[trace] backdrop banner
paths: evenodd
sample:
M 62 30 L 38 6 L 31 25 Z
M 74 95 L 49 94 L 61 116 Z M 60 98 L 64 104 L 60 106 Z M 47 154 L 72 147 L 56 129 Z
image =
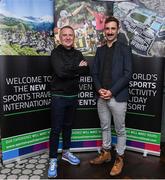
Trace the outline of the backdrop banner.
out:
M 130 81 L 130 86 L 129 90 L 130 98 L 128 102 L 128 108 L 126 121 L 127 133 L 127 146 L 133 149 L 144 152 L 145 156 L 148 152 L 148 154 L 160 155 L 161 126 L 162 106 L 163 82 L 163 67 L 164 63 L 163 58 L 159 58 L 145 57 L 134 56 L 134 71 L 132 81 Z
M 5 0 L 0 2 L 1 17 L 0 22 L 0 78 L 1 118 L 0 125 L 1 129 L 2 155 L 3 162 L 9 162 L 30 156 L 48 149 L 48 145 L 50 126 L 50 91 L 51 71 L 49 59 L 50 53 L 54 46 L 53 42 L 55 37 L 55 45 L 59 45 L 59 28 L 65 25 L 71 25 L 75 30 L 76 35 L 75 48 L 81 50 L 87 61 L 91 64 L 97 47 L 102 45 L 105 41 L 102 31 L 105 18 L 110 15 L 114 14 L 121 22 L 121 32 L 124 42 L 128 41 L 132 47 L 134 71 L 129 87 L 130 98 L 128 102 L 128 110 L 126 119 L 127 135 L 127 148 L 133 150 L 160 156 L 160 144 L 162 97 L 163 73 L 164 61 L 162 57 L 165 57 L 164 52 L 165 27 L 164 22 L 164 11 L 159 11 L 158 7 L 162 8 L 163 3 L 157 1 L 149 6 L 149 1 L 136 0 L 128 1 L 89 1 L 57 0 L 55 4 L 53 0 Z M 80 91 L 78 97 L 79 105 L 77 109 L 77 117 L 74 123 L 72 138 L 72 151 L 80 151 L 95 150 L 101 147 L 101 133 L 99 120 L 96 107 L 95 91 L 92 78 L 90 75 L 81 77 L 79 87 Z M 54 18 L 54 8 L 55 10 L 55 18 L 54 39 L 52 33 Z M 114 128 L 112 140 L 115 145 L 116 138 Z M 63 147 L 60 141 L 59 150 Z
M 165 44 L 164 42 L 165 38 L 165 27 L 164 20 L 165 14 L 163 10 L 165 5 L 162 0 L 160 2 L 147 0 L 145 1 L 139 0 L 128 2 L 118 2 L 114 3 L 114 14 L 121 22 L 121 30 L 125 35 L 132 48 L 133 55 L 133 64 L 134 72 L 132 77 L 132 81 L 130 81 L 129 87 L 130 98 L 128 102 L 128 109 L 126 121 L 127 129 L 127 147 L 134 150 L 144 152 L 144 155 L 148 154 L 160 155 L 161 118 L 162 114 L 163 86 L 163 80 L 164 60 L 165 54 L 164 50 Z
M 1 112 L 1 120 L 0 124 L 1 130 L 2 156 L 3 163 L 27 156 L 34 153 L 39 152 L 48 147 L 48 132 L 44 130 L 50 128 L 50 107 L 49 109 L 50 101 L 50 87 L 49 83 L 51 79 L 50 72 L 49 56 L 51 51 L 54 46 L 52 34 L 54 25 L 54 9 L 54 4 L 52 0 L 5 0 L 0 1 L 0 25 L 0 84 Z
M 120 33 L 124 43 L 130 43 L 133 54 L 133 61 L 134 71 L 129 90 L 130 96 L 128 103 L 128 110 L 126 119 L 127 139 L 127 148 L 133 150 L 142 152 L 146 155 L 147 153 L 156 155 L 160 155 L 160 143 L 162 100 L 163 71 L 164 44 L 165 35 L 164 16 L 162 6 L 165 6 L 161 1 L 156 3 L 156 0 L 152 6 L 149 0 L 144 2 L 140 0 L 126 1 L 108 1 L 103 0 L 95 1 L 77 1 L 73 3 L 71 0 L 66 1 L 56 0 L 56 26 L 55 33 L 56 31 L 55 39 L 57 45 L 59 40 L 58 35 L 58 29 L 65 25 L 70 25 L 74 28 L 77 35 L 76 44 L 76 48 L 82 51 L 85 56 L 92 61 L 92 56 L 94 56 L 97 47 L 102 45 L 105 41 L 102 32 L 104 26 L 99 22 L 103 22 L 107 16 L 114 14 L 121 22 L 121 28 Z M 78 133 L 81 139 L 85 138 L 86 134 L 89 138 L 91 134 L 93 136 L 92 143 L 87 142 L 90 150 L 90 145 L 93 143 L 93 148 L 99 148 L 101 144 L 101 134 L 99 121 L 96 114 L 96 118 L 91 118 L 88 116 L 91 112 L 89 102 L 83 100 L 87 105 L 82 107 L 82 100 L 79 100 L 79 120 L 75 122 L 75 133 Z M 113 133 L 113 143 L 116 144 L 116 138 L 114 129 L 112 129 Z M 79 121 L 82 121 L 82 125 L 80 129 L 76 130 L 79 126 Z M 89 118 L 87 125 L 84 117 Z M 89 91 L 90 86 L 83 86 Z M 96 122 L 95 126 L 89 126 L 95 122 Z M 79 147 L 78 142 L 74 147 Z M 98 113 L 95 109 L 93 113 Z M 86 117 L 84 111 L 86 111 Z M 74 133 L 73 136 L 73 141 L 74 140 Z

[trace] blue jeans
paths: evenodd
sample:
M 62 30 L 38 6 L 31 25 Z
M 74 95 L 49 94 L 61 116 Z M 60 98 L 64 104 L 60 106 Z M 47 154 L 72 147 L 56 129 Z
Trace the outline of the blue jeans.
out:
M 127 102 L 117 102 L 114 97 L 109 100 L 105 100 L 99 97 L 97 105 L 98 109 L 98 114 L 100 119 L 100 123 L 102 132 L 102 147 L 105 149 L 111 149 L 111 120 L 112 116 L 113 116 L 115 131 L 116 131 L 117 139 L 116 150 L 119 155 L 123 155 L 126 147 L 126 135 L 125 122 L 125 118 L 127 107 Z
M 68 149 L 70 148 L 71 140 L 72 127 L 73 121 L 75 117 L 77 104 L 77 97 L 59 97 L 55 96 L 57 97 L 52 97 L 51 106 L 51 127 L 49 144 L 50 148 L 49 155 L 50 158 L 57 158 L 58 152 L 59 141 L 60 133 L 62 132 L 63 145 L 63 149 Z

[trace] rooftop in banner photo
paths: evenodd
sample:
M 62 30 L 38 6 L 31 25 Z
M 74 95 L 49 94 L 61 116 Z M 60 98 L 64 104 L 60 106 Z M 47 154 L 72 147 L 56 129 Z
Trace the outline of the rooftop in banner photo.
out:
M 161 44 L 161 40 L 165 40 L 165 32 L 164 15 L 163 15 L 154 9 L 151 10 L 143 5 L 139 4 L 141 2 L 136 3 L 129 1 L 127 2 L 121 2 L 117 4 L 115 4 L 114 8 L 114 12 L 117 17 L 121 20 L 122 24 L 122 29 L 127 37 L 128 38 L 130 39 L 130 43 L 135 53 L 146 56 L 151 56 L 153 55 L 152 48 L 157 45 L 159 41 L 159 46 L 163 46 L 163 44 Z M 161 5 L 165 7 L 165 3 Z

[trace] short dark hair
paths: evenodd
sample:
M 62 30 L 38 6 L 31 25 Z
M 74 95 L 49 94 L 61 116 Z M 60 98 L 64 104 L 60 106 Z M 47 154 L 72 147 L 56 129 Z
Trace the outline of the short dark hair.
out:
M 108 16 L 110 17 L 106 18 L 105 23 L 106 24 L 113 21 L 116 22 L 118 29 L 119 27 L 119 20 L 113 16 Z
M 71 29 L 74 33 L 74 30 L 71 26 L 67 25 L 65 26 L 64 26 L 60 29 L 60 33 L 63 29 L 67 28 Z

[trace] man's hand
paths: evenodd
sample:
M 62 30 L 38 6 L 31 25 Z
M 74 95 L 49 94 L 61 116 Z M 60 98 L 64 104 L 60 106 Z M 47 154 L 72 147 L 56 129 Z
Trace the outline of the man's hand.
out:
M 102 88 L 97 92 L 100 94 L 100 98 L 102 98 L 106 100 L 110 99 L 112 96 L 112 92 L 109 90 L 107 90 Z
M 107 90 L 102 88 L 100 89 L 99 89 L 98 93 L 100 94 L 100 98 L 102 96 L 104 96 L 104 93 L 105 95 Z
M 105 93 L 103 98 L 106 99 L 110 99 L 112 96 L 112 94 L 110 90 L 107 90 L 106 93 Z
M 79 64 L 80 67 L 85 66 L 87 66 L 88 65 L 86 61 L 84 60 L 82 60 Z

